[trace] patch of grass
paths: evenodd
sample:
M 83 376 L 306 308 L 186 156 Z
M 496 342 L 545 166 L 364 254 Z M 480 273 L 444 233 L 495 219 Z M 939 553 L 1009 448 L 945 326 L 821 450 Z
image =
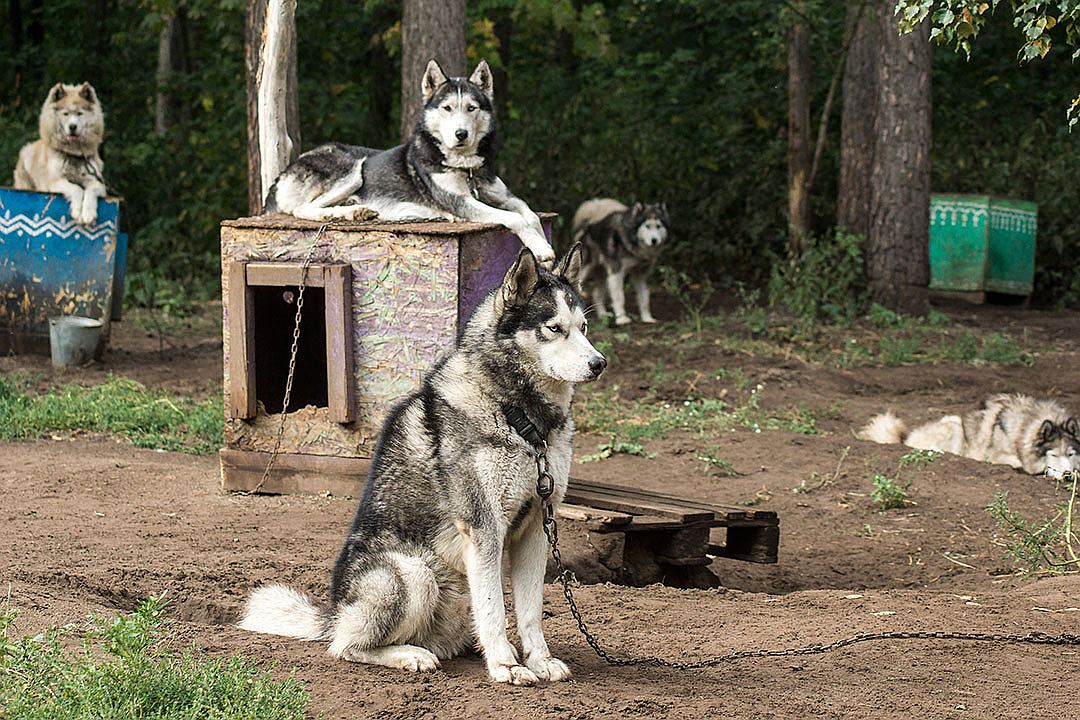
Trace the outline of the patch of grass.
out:
M 733 428 L 742 427 L 758 432 L 778 429 L 805 434 L 818 433 L 815 413 L 806 406 L 767 410 L 760 407 L 760 396 L 765 386 L 759 384 L 752 389 L 741 403 L 732 403 L 716 398 L 690 398 L 678 403 L 648 401 L 644 400 L 624 401 L 619 398 L 617 385 L 610 394 L 592 394 L 579 398 L 575 404 L 575 423 L 579 430 L 605 435 L 611 438 L 610 444 L 621 443 L 631 446 L 640 445 L 649 440 L 665 438 L 677 430 L 688 431 L 702 437 L 708 437 Z
M 166 605 L 161 597 L 152 597 L 142 603 L 135 612 L 108 620 L 94 619 L 89 628 L 78 633 L 73 626 L 53 628 L 32 637 L 11 638 L 11 629 L 17 616 L 9 600 L 0 611 L 0 716 L 6 720 L 52 720 L 153 718 L 157 720 L 193 720 L 198 717 L 219 720 L 298 720 L 306 717 L 307 694 L 301 683 L 293 678 L 277 681 L 244 657 L 209 658 L 195 650 L 174 654 L 159 648 Z M 79 651 L 70 650 L 73 640 L 81 641 Z
M 0 378 L 0 440 L 34 439 L 46 437 L 55 432 L 78 431 L 101 433 L 122 437 L 139 447 L 203 454 L 215 451 L 223 445 L 223 401 L 221 396 L 198 401 L 147 388 L 132 380 L 111 376 L 104 383 L 91 387 L 70 384 L 36 395 L 27 393 L 25 384 L 11 378 Z
M 874 476 L 873 481 L 874 488 L 871 494 L 871 498 L 881 511 L 904 507 L 908 501 L 908 491 L 912 485 L 910 481 L 903 485 L 898 477 L 890 477 L 879 473 Z
M 597 446 L 597 452 L 583 456 L 579 460 L 580 463 L 585 463 L 594 462 L 606 459 L 618 454 L 624 454 L 652 458 L 656 454 L 647 452 L 641 444 L 618 441 L 613 438 L 609 442 L 601 444 Z
M 1004 547 L 1006 556 L 1018 564 L 1020 570 L 1026 574 L 1038 573 L 1055 574 L 1080 572 L 1080 539 L 1074 526 L 1078 519 L 1077 496 L 1080 472 L 1070 472 L 1063 477 L 1069 488 L 1069 500 L 1060 504 L 1054 517 L 1045 519 L 1028 521 L 1008 506 L 1008 494 L 1003 492 L 996 493 L 985 509 L 994 520 L 999 530 L 1005 533 Z
M 707 275 L 697 280 L 692 279 L 685 273 L 663 265 L 659 270 L 662 288 L 678 301 L 682 307 L 686 318 L 692 325 L 698 338 L 702 336 L 704 312 L 715 293 L 715 286 Z

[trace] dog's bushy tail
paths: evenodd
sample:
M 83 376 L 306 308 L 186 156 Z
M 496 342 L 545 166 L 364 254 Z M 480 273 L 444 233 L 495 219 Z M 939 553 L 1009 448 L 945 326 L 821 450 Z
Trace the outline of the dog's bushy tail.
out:
M 903 442 L 908 433 L 905 423 L 891 411 L 887 411 L 872 418 L 857 434 L 858 439 L 868 440 L 882 444 L 898 444 Z
M 305 640 L 318 640 L 323 637 L 326 625 L 326 611 L 310 596 L 283 585 L 275 585 L 262 586 L 254 592 L 247 602 L 239 627 L 250 631 L 285 636 Z

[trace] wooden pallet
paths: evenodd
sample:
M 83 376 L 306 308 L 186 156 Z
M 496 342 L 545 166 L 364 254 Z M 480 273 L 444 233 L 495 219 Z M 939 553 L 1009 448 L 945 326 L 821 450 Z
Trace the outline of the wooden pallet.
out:
M 717 557 L 760 563 L 776 563 L 778 559 L 779 521 L 775 512 L 743 507 L 724 506 L 626 487 L 572 478 L 564 502 L 558 510 L 559 516 L 584 523 L 590 532 L 624 534 L 622 582 L 637 585 L 659 582 L 683 586 L 705 586 L 719 584 L 715 577 L 706 567 Z

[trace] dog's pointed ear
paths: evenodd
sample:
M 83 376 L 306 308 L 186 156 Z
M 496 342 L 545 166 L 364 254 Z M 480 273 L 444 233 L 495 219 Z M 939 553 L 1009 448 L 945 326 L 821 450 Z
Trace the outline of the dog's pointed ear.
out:
M 552 273 L 564 280 L 574 288 L 579 294 L 582 290 L 581 283 L 581 271 L 583 264 L 583 258 L 584 248 L 581 242 L 576 242 L 563 256 L 556 264 Z
M 49 96 L 52 102 L 58 102 L 66 96 L 66 90 L 62 83 L 58 83 L 50 90 L 50 94 Z
M 492 72 L 486 60 L 481 60 L 469 78 L 469 82 L 477 85 L 489 100 L 493 99 L 493 77 Z
M 447 77 L 438 63 L 435 59 L 431 59 L 428 64 L 422 79 L 422 93 L 423 99 L 426 103 L 447 80 Z
M 507 308 L 524 303 L 531 296 L 539 282 L 539 272 L 536 258 L 530 250 L 523 248 L 514 263 L 507 272 L 501 285 L 497 292 L 495 305 L 496 315 L 500 316 Z
M 1063 425 L 1063 428 L 1066 433 L 1075 439 L 1080 440 L 1080 425 L 1076 417 L 1069 417 Z
M 631 207 L 630 212 L 631 216 L 636 219 L 642 216 L 644 212 L 644 207 L 643 203 L 639 202 L 635 202 Z
M 92 104 L 96 103 L 96 94 L 92 85 L 88 82 L 83 82 L 79 88 L 79 94 L 83 99 Z
M 1048 443 L 1052 441 L 1058 432 L 1057 427 L 1053 421 L 1049 420 L 1044 420 L 1040 427 L 1038 434 L 1038 441 L 1041 443 Z

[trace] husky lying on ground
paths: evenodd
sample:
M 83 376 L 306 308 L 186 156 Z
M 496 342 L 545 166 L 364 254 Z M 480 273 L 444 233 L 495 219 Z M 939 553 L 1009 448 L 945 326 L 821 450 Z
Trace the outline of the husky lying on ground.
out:
M 567 488 L 573 427 L 570 410 L 575 383 L 591 381 L 602 373 L 607 362 L 586 338 L 587 322 L 579 293 L 581 246 L 574 246 L 551 273 L 539 266 L 530 250 L 523 250 L 501 284 L 477 309 L 454 352 L 425 378 L 420 389 L 391 412 L 384 424 L 364 494 L 332 575 L 329 606 L 321 606 L 305 595 L 280 585 L 264 586 L 251 596 L 239 626 L 249 630 L 329 642 L 329 654 L 347 660 L 426 672 L 478 642 L 492 680 L 521 685 L 570 677 L 566 665 L 551 655 L 541 628 L 542 592 L 547 550 L 537 489 L 537 467 L 530 447 L 509 418 L 522 411 L 547 444 L 547 459 L 554 482 L 553 502 L 560 502 Z M 502 565 L 507 556 L 522 654 L 507 640 Z
M 71 219 L 81 225 L 93 225 L 97 218 L 97 201 L 107 193 L 102 174 L 103 163 L 98 151 L 104 135 L 104 114 L 93 87 L 85 82 L 80 85 L 57 84 L 49 92 L 39 115 L 39 139 L 21 148 L 14 172 L 14 188 L 59 193 L 69 202 Z
M 624 279 L 629 275 L 635 288 L 641 320 L 646 323 L 656 322 L 651 313 L 648 280 L 668 235 L 669 221 L 665 204 L 644 205 L 637 203 L 630 208 L 615 200 L 605 198 L 586 201 L 576 211 L 573 219 L 572 236 L 575 242 L 581 242 L 587 247 L 583 276 L 589 298 L 602 318 L 607 316 L 605 295 L 609 293 L 617 325 L 624 325 L 630 322 L 625 310 Z M 595 272 L 591 283 L 587 280 Z M 600 276 L 601 268 L 605 276 Z
M 903 422 L 890 411 L 876 416 L 858 433 L 861 438 L 880 443 L 901 443 L 916 448 L 951 453 L 986 462 L 1009 465 L 1033 475 L 1043 473 L 1058 477 L 1063 473 L 1080 469 L 1080 428 L 1077 421 L 1058 403 L 1048 400 L 1037 400 L 1028 396 L 1000 394 L 988 398 L 982 409 L 970 412 L 963 417 L 956 415 L 946 416 L 908 431 Z
M 325 144 L 303 154 L 278 177 L 270 189 L 265 202 L 267 212 L 282 212 L 317 221 L 358 218 L 358 209 L 374 210 L 383 220 L 454 219 L 502 225 L 513 231 L 541 263 L 550 264 L 555 256 L 536 214 L 509 191 L 494 169 L 497 141 L 491 69 L 481 60 L 470 78 L 447 78 L 438 64 L 430 60 L 422 80 L 424 107 L 411 138 L 404 144 L 385 151 L 339 143 Z

